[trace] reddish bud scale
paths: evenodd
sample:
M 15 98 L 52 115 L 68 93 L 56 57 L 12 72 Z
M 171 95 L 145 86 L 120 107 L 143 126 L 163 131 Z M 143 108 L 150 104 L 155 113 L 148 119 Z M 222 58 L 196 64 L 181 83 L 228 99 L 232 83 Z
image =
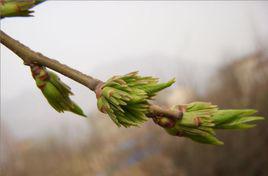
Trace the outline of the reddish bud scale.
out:
M 32 75 L 35 79 L 38 75 L 39 77 L 39 79 L 43 81 L 47 80 L 48 78 L 49 80 L 49 75 L 42 66 L 32 64 L 30 65 L 31 69 Z M 42 73 L 43 70 L 43 75 Z
M 31 64 L 30 66 L 32 74 L 32 75 L 34 78 L 39 75 L 41 71 L 41 67 L 37 65 Z
M 44 67 L 34 64 L 31 64 L 30 66 L 32 75 L 35 80 L 38 77 L 39 80 L 44 81 L 48 80 L 49 79 L 49 75 L 45 69 Z M 43 90 L 46 85 L 46 82 L 41 83 L 40 85 L 40 83 L 36 86 L 40 89 Z
M 109 93 L 109 97 L 111 97 L 113 95 L 114 91 L 110 91 Z
M 38 88 L 42 90 L 43 90 L 46 85 L 45 81 L 43 84 L 37 85 Z
M 166 128 L 170 128 L 174 127 L 176 123 L 175 120 L 163 117 L 164 118 L 155 117 L 157 118 L 153 118 L 153 121 L 160 126 Z
M 45 74 L 40 76 L 39 79 L 43 81 L 50 79 L 49 78 L 49 76 L 47 72 L 45 72 Z
M 102 95 L 102 90 L 104 86 L 104 83 L 99 83 L 96 87 L 95 92 L 97 100 L 99 97 L 100 99 L 101 93 Z
M 107 112 L 106 107 L 102 106 L 100 110 L 101 112 L 106 114 Z
M 200 126 L 202 122 L 200 117 L 195 117 L 197 118 L 194 118 L 195 125 L 198 127 Z

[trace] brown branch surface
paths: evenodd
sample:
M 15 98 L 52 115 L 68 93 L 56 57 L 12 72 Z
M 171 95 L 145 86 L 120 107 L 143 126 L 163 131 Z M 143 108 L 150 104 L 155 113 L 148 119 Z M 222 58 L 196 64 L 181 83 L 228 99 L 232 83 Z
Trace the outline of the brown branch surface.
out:
M 177 111 L 168 109 L 169 108 L 164 108 L 154 104 L 151 104 L 149 108 L 150 113 L 147 114 L 147 116 L 151 118 L 162 117 L 173 118 L 178 119 L 182 118 L 183 114 L 183 112 L 182 111 L 178 111 L 177 109 Z
M 38 52 L 36 52 L 32 50 L 18 41 L 12 38 L 5 33 L 1 30 L 0 35 L 0 42 L 12 51 L 17 55 L 23 60 L 25 65 L 29 65 L 32 63 L 36 63 L 51 69 L 66 76 L 75 81 L 87 87 L 96 93 L 96 92 L 98 85 L 103 84 L 103 82 L 90 76 L 83 73 L 59 62 L 59 61 L 47 57 Z M 176 111 L 165 108 L 152 104 L 151 104 L 149 108 L 150 114 L 149 112 L 148 117 L 155 118 L 153 117 L 163 116 L 171 118 L 182 118 L 182 112 L 178 111 Z

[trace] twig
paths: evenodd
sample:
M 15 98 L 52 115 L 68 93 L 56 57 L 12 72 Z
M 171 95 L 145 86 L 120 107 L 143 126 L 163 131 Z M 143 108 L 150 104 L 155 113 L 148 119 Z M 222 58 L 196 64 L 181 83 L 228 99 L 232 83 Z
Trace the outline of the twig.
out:
M 149 108 L 150 113 L 147 114 L 147 117 L 153 118 L 160 117 L 164 117 L 162 116 L 169 118 L 181 119 L 183 115 L 183 112 L 181 111 L 169 110 L 171 109 L 164 108 L 157 105 L 151 104 Z
M 42 53 L 35 52 L 18 41 L 12 38 L 6 34 L 1 30 L 0 36 L 1 42 L 4 45 L 20 57 L 24 62 L 24 64 L 28 65 L 31 63 L 37 63 L 44 66 L 49 68 L 66 76 L 77 82 L 78 82 L 87 87 L 91 90 L 93 91 L 97 88 L 95 87 L 102 81 L 93 78 L 93 77 L 87 75 L 82 73 L 79 71 L 69 67 L 69 66 L 62 64 L 58 61 L 53 59 L 51 59 L 41 54 Z
M 96 93 L 97 87 L 101 84 L 103 84 L 103 82 L 90 76 L 85 74 L 66 65 L 65 65 L 54 59 L 49 58 L 39 53 L 32 50 L 18 41 L 12 38 L 5 33 L 1 30 L 0 37 L 0 42 L 12 51 L 17 55 L 23 60 L 25 65 L 29 65 L 32 63 L 36 63 L 49 68 L 68 77 L 73 80 L 87 87 Z M 161 115 L 171 118 L 175 118 L 177 119 L 182 118 L 182 113 L 183 112 L 170 110 L 156 105 L 151 104 L 149 108 L 150 114 L 149 112 L 148 117 L 152 117 L 163 116 Z

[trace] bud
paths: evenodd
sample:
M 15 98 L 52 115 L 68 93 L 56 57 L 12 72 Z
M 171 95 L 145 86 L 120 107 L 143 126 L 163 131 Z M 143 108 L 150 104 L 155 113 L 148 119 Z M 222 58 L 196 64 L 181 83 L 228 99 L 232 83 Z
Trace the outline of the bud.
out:
M 23 17 L 32 16 L 31 13 L 35 12 L 28 9 L 30 9 L 38 4 L 39 4 L 45 1 L 46 0 L 1 0 L 0 5 L 0 13 L 1 18 L 8 17 L 25 16 Z
M 111 78 L 96 90 L 97 100 L 98 100 L 97 105 L 99 110 L 104 113 L 107 113 L 114 122 L 119 126 L 123 125 L 124 127 L 137 126 L 145 122 L 149 118 L 145 117 L 149 110 L 149 105 L 148 101 L 158 92 L 165 88 L 171 86 L 175 82 L 174 79 L 171 80 L 166 83 L 158 83 L 158 78 L 148 77 L 142 77 L 138 75 L 138 72 L 132 72 L 122 76 L 115 76 Z
M 154 122 L 164 128 L 167 133 L 174 136 L 181 136 L 189 138 L 197 142 L 217 145 L 221 145 L 224 143 L 216 138 L 216 133 L 215 135 L 214 129 L 242 129 L 254 127 L 255 125 L 248 123 L 255 121 L 264 119 L 263 117 L 253 116 L 257 111 L 249 109 L 239 110 L 218 110 L 217 106 L 210 103 L 204 102 L 194 102 L 189 104 L 183 105 L 176 105 L 170 109 L 182 111 L 183 115 L 182 119 L 169 119 L 166 117 L 158 117 L 154 119 Z M 171 120 L 173 125 L 169 125 Z
M 174 127 L 176 123 L 175 119 L 166 118 L 166 117 L 159 118 L 155 117 L 157 118 L 153 118 L 153 121 L 160 126 L 164 128 L 170 128 Z
M 82 110 L 76 103 L 71 100 L 69 96 L 73 94 L 68 86 L 60 80 L 60 79 L 56 74 L 52 72 L 47 70 L 45 67 L 34 64 L 30 64 L 32 75 L 36 83 L 37 87 L 41 90 L 43 94 L 46 98 L 49 103 L 56 111 L 60 112 L 69 111 L 79 115 L 84 116 L 86 117 Z

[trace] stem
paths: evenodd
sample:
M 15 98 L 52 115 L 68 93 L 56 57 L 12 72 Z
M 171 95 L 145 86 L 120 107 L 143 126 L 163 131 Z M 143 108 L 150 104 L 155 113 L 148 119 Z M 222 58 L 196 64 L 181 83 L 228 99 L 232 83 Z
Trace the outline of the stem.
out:
M 153 118 L 162 117 L 172 118 L 177 119 L 181 119 L 183 115 L 183 112 L 181 111 L 169 110 L 171 109 L 164 108 L 157 105 L 151 104 L 149 108 L 150 113 L 147 114 L 147 117 Z
M 97 89 L 103 82 L 90 76 L 83 73 L 68 66 L 63 64 L 58 61 L 47 57 L 38 52 L 36 52 L 32 50 L 18 41 L 12 38 L 6 34 L 1 30 L 0 33 L 0 42 L 12 51 L 17 55 L 23 60 L 25 65 L 29 65 L 32 63 L 36 63 L 51 69 L 68 77 L 73 80 L 87 87 L 91 90 L 97 93 Z M 171 110 L 152 104 L 149 107 L 150 114 L 149 112 L 148 117 L 154 118 L 158 116 L 165 116 L 171 118 L 182 118 L 182 112 L 178 111 Z
M 37 63 L 44 66 L 49 68 L 66 76 L 77 82 L 78 82 L 85 86 L 89 88 L 90 90 L 95 91 L 96 87 L 102 81 L 93 78 L 93 77 L 87 75 L 82 73 L 81 72 L 59 62 L 59 61 L 49 58 L 45 56 L 40 53 L 34 51 L 19 42 L 19 41 L 15 40 L 6 34 L 1 30 L 0 36 L 1 42 L 4 45 L 12 51 L 21 58 L 24 62 L 24 64 L 28 65 L 32 63 Z

